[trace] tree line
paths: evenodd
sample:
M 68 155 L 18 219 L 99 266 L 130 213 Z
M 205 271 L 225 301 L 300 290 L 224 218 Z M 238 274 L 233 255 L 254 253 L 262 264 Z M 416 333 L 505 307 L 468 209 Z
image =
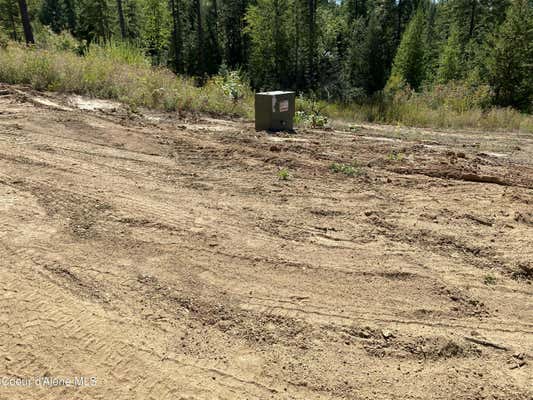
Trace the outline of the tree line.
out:
M 531 111 L 532 106 L 533 78 L 533 8 L 531 0 L 205 0 L 0 0 L 0 31 L 14 40 L 33 42 L 31 26 L 46 26 L 55 33 L 68 32 L 88 46 L 95 42 L 106 43 L 114 40 L 127 41 L 143 49 L 154 65 L 165 65 L 177 73 L 204 78 L 224 70 L 240 70 L 249 80 L 254 89 L 288 88 L 312 94 L 320 98 L 348 102 L 379 95 L 385 91 L 406 90 L 423 90 L 456 81 L 474 87 L 487 87 L 495 104 Z

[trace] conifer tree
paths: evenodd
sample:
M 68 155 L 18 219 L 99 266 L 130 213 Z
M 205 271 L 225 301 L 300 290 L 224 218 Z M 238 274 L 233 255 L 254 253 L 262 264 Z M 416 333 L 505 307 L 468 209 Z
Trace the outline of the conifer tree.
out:
M 253 86 L 257 88 L 288 87 L 289 83 L 288 80 L 287 61 L 289 53 L 289 46 L 287 30 L 289 16 L 287 0 L 258 0 L 256 5 L 249 8 L 246 17 L 247 26 L 246 31 L 250 36 L 251 42 L 250 67 L 252 72 L 251 77 Z
M 146 0 L 143 11 L 144 17 L 142 33 L 143 44 L 147 51 L 154 65 L 160 65 L 165 63 L 167 56 L 170 32 L 170 17 L 168 9 L 164 3 L 159 0 Z
M 403 36 L 395 57 L 389 82 L 393 85 L 397 82 L 404 82 L 414 89 L 418 89 L 422 83 L 425 77 L 425 69 L 424 65 L 425 57 L 425 48 L 424 37 L 425 19 L 423 11 L 420 7 L 410 22 Z
M 532 110 L 533 94 L 533 12 L 528 0 L 512 0 L 505 21 L 498 30 L 494 38 L 491 42 L 493 48 L 488 59 L 489 81 L 495 92 L 495 103 L 504 106 L 514 106 L 526 110 Z
M 22 37 L 20 17 L 18 5 L 15 1 L 11 0 L 0 0 L 0 27 L 7 35 L 7 36 L 13 40 L 17 41 Z
M 82 0 L 80 4 L 80 20 L 79 33 L 82 38 L 87 40 L 90 43 L 94 41 L 107 43 L 111 38 L 112 35 L 113 19 L 110 6 L 107 0 Z
M 58 33 L 65 27 L 66 23 L 65 18 L 63 14 L 63 8 L 59 0 L 44 0 L 42 4 L 39 16 L 40 21 L 45 25 L 49 26 L 53 32 Z
M 463 75 L 463 68 L 464 66 L 462 56 L 463 52 L 461 47 L 459 29 L 454 24 L 447 41 L 441 50 L 441 54 L 439 59 L 439 63 L 436 80 L 440 83 L 445 83 L 451 80 L 459 80 Z

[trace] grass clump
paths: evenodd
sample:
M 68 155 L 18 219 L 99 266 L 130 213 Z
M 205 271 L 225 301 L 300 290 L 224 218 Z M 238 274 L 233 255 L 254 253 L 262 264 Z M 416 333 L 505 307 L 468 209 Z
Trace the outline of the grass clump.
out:
M 288 169 L 286 168 L 281 168 L 278 172 L 278 178 L 281 180 L 286 181 L 290 179 L 290 174 Z
M 388 153 L 387 158 L 389 161 L 394 162 L 403 162 L 401 161 L 405 160 L 405 154 L 401 152 L 391 151 L 393 152 Z
M 485 275 L 483 281 L 485 285 L 492 285 L 496 284 L 496 278 L 494 276 L 490 275 Z
M 54 49 L 30 48 L 9 42 L 7 47 L 0 48 L 0 82 L 29 85 L 35 89 L 73 93 L 117 100 L 134 107 L 144 107 L 174 111 L 178 110 L 195 111 L 249 117 L 253 115 L 252 101 L 253 97 L 251 90 L 243 86 L 237 99 L 215 78 L 211 79 L 202 87 L 196 86 L 193 79 L 176 75 L 166 68 L 156 68 L 151 66 L 140 50 L 131 45 L 119 43 L 113 43 L 105 45 L 92 45 L 83 57 L 72 51 Z
M 352 165 L 341 163 L 332 163 L 330 166 L 330 170 L 334 173 L 341 173 L 345 175 L 350 177 L 354 176 L 362 174 L 361 173 L 361 171 L 357 164 L 352 164 Z

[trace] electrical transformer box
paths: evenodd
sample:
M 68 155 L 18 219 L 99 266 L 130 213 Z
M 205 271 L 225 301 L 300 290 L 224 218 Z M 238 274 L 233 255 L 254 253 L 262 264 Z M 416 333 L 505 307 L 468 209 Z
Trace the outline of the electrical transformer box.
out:
M 293 130 L 293 123 L 295 112 L 295 93 L 288 91 L 272 91 L 256 93 L 255 98 L 255 126 L 256 130 L 268 130 L 272 131 L 289 130 Z

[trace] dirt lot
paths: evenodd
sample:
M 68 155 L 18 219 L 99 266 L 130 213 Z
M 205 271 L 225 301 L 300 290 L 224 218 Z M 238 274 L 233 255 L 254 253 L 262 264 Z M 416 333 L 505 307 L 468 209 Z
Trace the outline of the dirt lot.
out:
M 250 122 L 129 111 L 119 105 L 31 92 L 22 88 L 0 86 L 0 377 L 97 378 L 96 386 L 0 385 L 0 399 L 306 399 L 531 399 L 533 395 L 533 138 L 532 134 L 435 131 L 381 126 L 355 126 L 328 130 L 299 130 L 295 135 L 269 135 L 255 132 Z M 356 163 L 353 176 L 330 170 L 331 163 Z M 287 168 L 289 180 L 280 179 L 278 169 Z

